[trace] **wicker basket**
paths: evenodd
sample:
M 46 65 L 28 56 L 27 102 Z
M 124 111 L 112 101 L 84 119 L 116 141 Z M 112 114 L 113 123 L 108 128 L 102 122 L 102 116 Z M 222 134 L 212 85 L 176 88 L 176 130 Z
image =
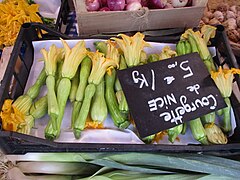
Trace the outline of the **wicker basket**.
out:
M 210 10 L 215 10 L 220 3 L 226 3 L 230 6 L 231 6 L 235 5 L 240 6 L 240 0 L 208 0 L 207 8 Z M 240 43 L 237 43 L 230 41 L 230 44 L 232 48 L 233 52 L 236 56 L 240 57 Z

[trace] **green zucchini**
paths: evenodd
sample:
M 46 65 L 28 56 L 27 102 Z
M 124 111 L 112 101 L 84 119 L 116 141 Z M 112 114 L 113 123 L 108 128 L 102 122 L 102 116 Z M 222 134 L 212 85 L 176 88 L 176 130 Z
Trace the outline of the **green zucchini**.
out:
M 105 77 L 106 87 L 105 98 L 107 103 L 108 109 L 108 110 L 113 121 L 116 126 L 122 129 L 124 129 L 128 127 L 130 123 L 128 120 L 128 116 L 125 114 L 124 114 L 119 110 L 117 100 L 115 94 L 114 87 L 116 76 L 116 71 L 117 70 L 113 69 L 111 75 L 106 74 Z
M 101 83 L 97 85 L 95 94 L 92 101 L 90 113 L 91 119 L 94 121 L 99 121 L 97 122 L 101 123 L 107 118 L 108 112 L 107 105 L 105 99 L 105 83 L 103 80 L 100 82 Z
M 96 88 L 94 84 L 90 84 L 86 86 L 83 102 L 78 116 L 74 123 L 74 135 L 76 139 L 79 139 L 81 135 L 81 133 L 84 129 L 85 128 L 85 124 L 90 108 L 91 102 L 96 90 Z

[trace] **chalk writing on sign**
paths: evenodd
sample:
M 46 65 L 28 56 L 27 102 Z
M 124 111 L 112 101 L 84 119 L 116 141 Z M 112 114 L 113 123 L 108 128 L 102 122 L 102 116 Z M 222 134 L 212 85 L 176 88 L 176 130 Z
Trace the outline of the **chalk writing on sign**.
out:
M 133 71 L 132 74 L 132 78 L 134 83 L 139 84 L 139 88 L 143 88 L 143 86 L 149 87 L 149 84 L 144 75 L 145 74 L 140 73 L 137 71 Z M 151 70 L 151 88 L 154 92 L 155 88 L 155 74 L 153 70 Z
M 222 97 L 219 91 L 210 76 L 205 65 L 197 53 L 190 54 L 148 64 L 122 70 L 118 71 L 118 76 L 129 105 L 130 111 L 140 135 L 142 138 L 162 130 L 168 129 L 184 122 L 188 121 L 217 110 L 226 106 Z
M 178 101 L 175 96 L 172 92 L 171 95 L 167 95 L 163 97 L 158 97 L 154 99 L 152 99 L 148 101 L 149 108 L 149 112 L 156 111 L 160 108 L 164 108 L 168 110 L 170 108 L 167 106 L 171 106 L 173 104 L 178 104 L 182 105 L 177 107 L 173 110 L 172 110 L 160 113 L 159 117 L 164 117 L 164 121 L 169 121 L 172 123 L 178 124 L 178 120 L 181 124 L 183 122 L 182 118 L 185 113 L 193 112 L 202 107 L 208 107 L 212 110 L 216 109 L 217 105 L 217 101 L 215 97 L 211 94 L 206 97 L 202 97 L 201 99 L 197 99 L 193 102 L 189 103 L 187 103 L 187 98 L 185 95 L 181 95 L 179 100 Z

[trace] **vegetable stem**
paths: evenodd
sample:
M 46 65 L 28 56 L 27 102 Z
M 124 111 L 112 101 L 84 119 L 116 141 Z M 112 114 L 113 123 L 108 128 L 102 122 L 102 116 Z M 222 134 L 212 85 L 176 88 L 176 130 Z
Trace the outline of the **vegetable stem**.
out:
M 105 96 L 109 112 L 114 123 L 117 127 L 124 129 L 128 127 L 130 123 L 126 114 L 124 114 L 119 110 L 117 101 L 114 90 L 114 85 L 116 77 L 116 71 L 117 70 L 113 69 L 111 75 L 107 74 L 105 76 L 106 88 L 106 92 Z
M 34 85 L 29 88 L 26 94 L 30 96 L 32 100 L 33 99 L 34 99 L 39 95 L 41 87 L 45 84 L 47 75 L 46 76 L 46 72 L 44 68 L 43 68 L 34 84 Z
M 231 108 L 231 104 L 230 99 L 226 97 L 225 99 L 224 97 L 224 100 L 227 105 L 227 107 L 223 108 L 223 123 L 222 128 L 225 133 L 227 133 L 231 132 L 232 129 L 231 118 L 230 112 Z
M 105 96 L 105 83 L 102 79 L 102 82 L 96 86 L 96 91 L 93 98 L 91 106 L 91 110 L 90 112 L 91 118 L 93 121 L 97 121 L 99 123 L 103 123 L 103 122 L 106 118 L 108 114 L 107 103 L 106 105 Z
M 183 129 L 183 124 L 180 124 L 180 125 L 173 127 L 169 129 L 168 130 L 168 140 L 172 143 L 174 143 L 175 140 L 180 133 L 181 135 L 181 133 Z
M 46 84 L 48 89 L 47 97 L 48 99 L 48 112 L 49 116 L 53 118 L 54 119 L 56 119 L 59 114 L 59 109 L 56 95 L 55 90 L 55 77 L 54 77 L 51 75 L 49 75 L 46 80 Z
M 74 126 L 74 124 L 79 114 L 79 113 L 82 103 L 84 97 L 85 89 L 88 83 L 88 78 L 90 74 L 91 70 L 92 63 L 90 58 L 87 55 L 83 60 L 80 66 L 79 77 L 79 82 L 76 94 L 75 102 L 73 104 L 72 115 L 71 119 L 72 129 Z
M 209 144 L 206 134 L 205 130 L 200 119 L 201 118 L 197 118 L 197 119 L 192 120 L 189 122 L 190 128 L 192 132 L 193 137 L 202 144 L 204 145 L 208 145 Z
M 90 108 L 91 102 L 96 90 L 96 88 L 94 84 L 90 84 L 86 86 L 83 102 L 78 116 L 75 122 L 74 123 L 74 134 L 76 139 L 79 139 L 81 135 L 81 132 L 84 130 L 87 117 L 90 110 Z

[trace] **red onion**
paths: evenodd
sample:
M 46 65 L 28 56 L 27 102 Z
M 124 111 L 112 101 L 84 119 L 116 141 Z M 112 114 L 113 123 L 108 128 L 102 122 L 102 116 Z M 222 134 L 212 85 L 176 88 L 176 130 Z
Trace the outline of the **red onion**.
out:
M 134 11 L 138 10 L 142 8 L 142 6 L 140 2 L 134 1 L 136 2 L 132 2 L 128 4 L 127 3 L 126 10 L 129 11 Z
M 88 11 L 95 11 L 99 10 L 100 6 L 99 0 L 86 0 L 86 7 Z
M 149 0 L 141 0 L 141 5 L 144 7 L 148 7 L 148 4 Z
M 99 0 L 100 6 L 102 7 L 106 7 L 107 5 L 107 0 Z
M 179 7 L 183 7 L 187 5 L 188 1 L 189 0 L 172 0 L 172 3 L 173 7 L 178 8 Z
M 192 0 L 188 0 L 188 2 L 186 6 L 192 6 Z
M 130 4 L 132 2 L 141 2 L 141 0 L 126 0 L 126 4 Z
M 111 11 L 120 11 L 124 9 L 125 5 L 125 0 L 107 0 L 107 2 L 108 6 Z
M 152 9 L 163 9 L 165 6 L 167 2 L 167 0 L 149 0 L 149 6 L 148 7 Z
M 109 11 L 111 10 L 107 7 L 102 7 L 102 9 L 101 7 L 99 11 Z

